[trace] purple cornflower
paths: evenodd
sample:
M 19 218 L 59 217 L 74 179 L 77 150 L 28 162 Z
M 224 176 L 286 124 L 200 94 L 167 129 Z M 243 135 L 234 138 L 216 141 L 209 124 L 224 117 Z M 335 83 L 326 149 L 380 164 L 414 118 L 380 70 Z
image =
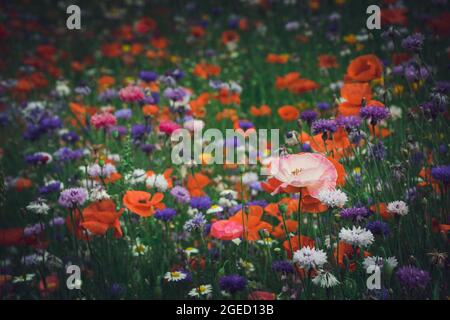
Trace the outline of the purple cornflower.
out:
M 357 116 L 339 116 L 336 120 L 338 126 L 342 126 L 343 127 L 348 131 L 352 131 L 358 128 L 361 124 L 361 118 Z
M 49 163 L 51 161 L 51 157 L 49 154 L 42 152 L 38 152 L 33 154 L 28 155 L 25 157 L 25 161 L 29 164 L 36 165 L 41 165 Z
M 329 103 L 325 102 L 318 102 L 316 106 L 319 111 L 325 111 L 329 109 L 331 108 L 329 107 L 331 107 Z
M 208 196 L 204 196 L 202 197 L 192 197 L 190 202 L 190 206 L 193 208 L 195 208 L 201 210 L 206 210 L 210 208 L 212 204 L 212 203 L 209 197 Z
M 62 206 L 68 208 L 73 208 L 73 207 L 82 205 L 86 200 L 88 196 L 88 191 L 84 188 L 70 188 L 62 191 L 59 198 L 58 203 Z
M 171 208 L 164 208 L 166 209 L 161 209 L 157 210 L 155 214 L 154 213 L 155 218 L 166 222 L 171 221 L 176 215 L 176 210 L 175 210 Z
M 436 180 L 440 181 L 445 185 L 446 185 L 450 184 L 450 165 L 442 165 L 444 166 L 440 166 L 432 168 L 431 173 L 432 177 Z
M 135 140 L 139 140 L 144 137 L 147 133 L 151 131 L 150 128 L 142 124 L 136 124 L 132 126 L 131 131 L 131 135 L 134 141 Z
M 155 145 L 151 144 L 144 144 L 140 146 L 140 148 L 144 153 L 149 154 L 153 152 L 156 148 Z
M 357 222 L 359 222 L 370 216 L 370 212 L 367 208 L 363 207 L 355 207 L 351 208 L 346 208 L 341 210 L 340 214 L 341 218 L 351 220 Z
M 249 129 L 254 128 L 254 127 L 253 123 L 247 120 L 239 120 L 239 128 L 240 128 L 245 131 L 247 131 Z
M 326 140 L 328 133 L 332 133 L 336 131 L 337 129 L 337 125 L 336 120 L 320 119 L 313 121 L 311 128 L 313 133 L 313 134 L 317 134 L 322 133 L 323 135 L 324 140 Z
M 80 139 L 78 135 L 74 132 L 71 131 L 64 133 L 61 135 L 61 139 L 66 142 L 69 143 L 75 143 Z
M 282 260 L 277 260 L 272 262 L 272 269 L 273 271 L 285 274 L 292 273 L 294 272 L 294 270 L 293 266 L 290 262 Z
M 204 213 L 196 213 L 193 218 L 187 221 L 186 222 L 183 228 L 185 231 L 189 231 L 190 232 L 194 230 L 203 228 L 203 227 L 207 222 L 203 214 Z
M 186 188 L 180 186 L 176 186 L 171 190 L 170 194 L 175 198 L 177 202 L 184 204 L 188 203 L 192 200 L 191 199 L 189 192 Z
M 187 94 L 185 90 L 181 88 L 172 88 L 168 87 L 170 88 L 165 89 L 164 93 L 164 97 L 165 97 L 170 100 L 175 101 L 182 101 L 186 95 Z
M 144 71 L 140 71 L 139 76 L 140 79 L 146 82 L 150 82 L 155 81 L 157 80 L 158 76 L 156 72 L 143 70 Z
M 416 33 L 414 34 L 409 36 L 403 39 L 401 44 L 403 48 L 409 51 L 416 52 L 420 52 L 422 49 L 423 44 L 425 39 L 424 35 L 420 33 Z
M 383 141 L 379 141 L 375 144 L 370 144 L 368 147 L 369 155 L 375 159 L 379 160 L 383 160 L 386 156 L 386 148 L 382 142 Z
M 364 119 L 366 119 L 370 120 L 370 124 L 375 126 L 378 122 L 387 118 L 391 115 L 388 109 L 384 107 L 372 106 L 368 106 L 366 107 L 361 108 L 360 112 L 360 116 Z
M 233 294 L 239 291 L 240 291 L 244 290 L 247 284 L 247 280 L 243 277 L 238 275 L 227 275 L 229 276 L 224 276 L 219 279 L 219 285 L 221 289 L 229 293 Z
M 416 289 L 425 289 L 431 279 L 429 273 L 414 266 L 405 266 L 400 268 L 396 273 L 397 278 L 402 286 L 407 288 L 411 290 Z
M 39 223 L 36 224 L 27 226 L 24 229 L 24 236 L 27 237 L 38 235 L 44 231 L 45 227 L 43 224 Z
M 110 102 L 114 100 L 119 96 L 118 92 L 114 89 L 107 89 L 103 91 L 98 95 L 98 100 L 101 102 L 105 103 L 106 102 Z
M 61 226 L 65 224 L 65 219 L 62 217 L 56 217 L 54 218 L 49 221 L 49 225 L 53 227 L 56 226 Z
M 389 236 L 390 232 L 389 225 L 382 221 L 377 220 L 373 221 L 369 221 L 366 226 L 366 229 L 371 231 L 374 235 L 380 235 L 385 237 Z
M 113 283 L 110 287 L 110 292 L 112 297 L 115 298 L 119 297 L 125 292 L 125 288 L 121 285 L 118 283 Z
M 58 181 L 53 181 L 39 188 L 39 192 L 41 195 L 45 195 L 50 193 L 59 192 L 61 189 L 61 183 Z
M 439 105 L 432 102 L 433 101 L 427 101 L 429 102 L 425 102 L 419 105 L 419 107 L 424 115 L 427 119 L 436 119 L 439 114 L 445 110 Z
M 83 154 L 82 150 L 79 149 L 75 150 L 65 147 L 58 149 L 54 154 L 55 158 L 58 160 L 62 162 L 66 162 L 76 160 L 82 158 Z
M 300 115 L 300 119 L 304 121 L 309 125 L 316 119 L 318 115 L 315 111 L 311 110 L 304 110 Z
M 121 109 L 116 111 L 114 114 L 117 119 L 122 119 L 127 120 L 131 118 L 132 114 L 132 111 L 133 110 L 125 108 L 127 109 Z

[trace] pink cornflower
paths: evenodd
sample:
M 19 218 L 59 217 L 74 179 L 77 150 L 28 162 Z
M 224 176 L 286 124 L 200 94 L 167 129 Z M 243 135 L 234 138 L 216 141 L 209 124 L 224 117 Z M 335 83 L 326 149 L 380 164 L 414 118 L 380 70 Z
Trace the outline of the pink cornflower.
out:
M 159 126 L 159 131 L 165 133 L 169 135 L 173 133 L 173 132 L 181 127 L 180 125 L 172 121 L 162 121 Z
M 117 120 L 115 116 L 113 114 L 106 112 L 102 112 L 104 113 L 97 113 L 92 116 L 90 120 L 91 125 L 95 127 L 97 129 L 106 129 L 111 127 L 117 124 Z
M 132 103 L 141 101 L 144 97 L 144 93 L 140 87 L 130 85 L 124 88 L 122 88 L 119 92 L 119 96 L 120 98 L 123 102 Z

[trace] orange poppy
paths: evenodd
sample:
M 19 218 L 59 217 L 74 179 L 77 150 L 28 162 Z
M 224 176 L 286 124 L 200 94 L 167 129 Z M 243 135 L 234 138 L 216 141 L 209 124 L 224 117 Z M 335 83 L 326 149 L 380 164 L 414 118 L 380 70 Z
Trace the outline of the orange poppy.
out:
M 263 105 L 258 108 L 254 106 L 251 106 L 250 110 L 250 114 L 253 116 L 257 117 L 270 116 L 272 113 L 272 111 L 269 106 L 265 105 Z
M 381 21 L 383 25 L 386 24 L 403 25 L 403 26 L 407 24 L 406 9 L 400 8 L 394 8 L 392 9 L 385 9 L 381 10 Z
M 378 204 L 377 204 L 370 206 L 370 210 L 377 213 L 385 220 L 389 220 L 393 218 L 393 215 L 391 214 L 387 211 L 387 207 L 385 203 L 380 203 Z
M 191 35 L 196 38 L 200 38 L 204 36 L 205 34 L 205 29 L 203 27 L 199 26 L 192 26 L 190 30 Z
M 156 209 L 162 209 L 166 206 L 161 202 L 164 198 L 164 195 L 161 193 L 156 193 L 152 196 L 149 192 L 139 191 L 132 190 L 126 192 L 123 198 L 123 202 L 124 206 L 134 213 L 142 217 L 148 217 L 154 214 Z
M 278 114 L 282 120 L 287 121 L 293 121 L 297 120 L 300 114 L 299 110 L 295 107 L 290 105 L 286 105 L 279 108 L 278 109 Z
M 334 257 L 335 261 L 337 260 L 338 265 L 342 268 L 346 268 L 346 264 L 345 262 L 346 260 L 351 263 L 348 265 L 350 273 L 355 271 L 357 266 L 355 262 L 354 261 L 354 257 L 358 257 L 360 254 L 360 248 L 356 248 L 356 251 L 353 247 L 353 246 L 342 241 L 340 241 L 338 246 L 339 247 L 334 249 Z M 364 251 L 364 257 L 366 257 L 370 256 L 370 252 Z
M 300 242 L 299 240 L 299 236 L 297 235 L 296 235 L 291 237 L 283 242 L 283 247 L 285 250 L 289 259 L 292 259 L 293 253 L 299 250 L 303 247 L 310 246 L 308 247 L 313 247 L 316 245 L 315 244 L 314 240 L 309 237 L 301 235 L 300 236 Z M 292 250 L 291 252 L 291 248 L 292 246 Z
M 301 78 L 303 79 L 299 79 L 290 85 L 288 89 L 291 93 L 298 94 L 304 93 L 310 91 L 317 89 L 320 86 L 314 81 L 309 79 L 305 79 Z
M 158 114 L 159 110 L 158 106 L 156 105 L 145 105 L 142 107 L 142 111 L 145 116 L 156 116 Z
M 98 235 L 104 235 L 111 227 L 114 231 L 114 236 L 119 238 L 123 235 L 120 224 L 119 218 L 122 214 L 124 210 L 123 208 L 116 212 L 116 207 L 113 201 L 108 199 L 96 202 L 91 204 L 82 211 L 82 219 L 80 222 L 80 226 L 92 233 Z
M 300 73 L 296 72 L 290 72 L 283 76 L 279 77 L 278 76 L 276 77 L 275 86 L 278 89 L 285 89 L 287 88 L 300 78 Z
M 382 63 L 378 57 L 372 54 L 360 56 L 351 61 L 347 69 L 347 73 L 344 78 L 344 80 L 348 81 L 367 82 L 376 79 L 381 78 L 383 69 Z
M 271 234 L 275 237 L 281 239 L 285 239 L 286 237 L 286 231 L 284 225 L 280 217 L 280 222 L 273 230 Z M 288 233 L 293 233 L 298 230 L 298 222 L 294 220 L 290 219 L 285 219 L 286 227 L 287 231 L 288 229 Z
M 201 78 L 206 79 L 212 76 L 217 76 L 221 73 L 221 68 L 219 66 L 211 64 L 204 63 L 200 63 L 195 66 L 195 67 L 193 71 L 193 74 Z
M 336 68 L 338 67 L 337 60 L 336 56 L 327 54 L 323 54 L 318 57 L 318 64 L 319 68 L 323 68 L 325 69 L 332 68 Z
M 371 88 L 367 82 L 362 83 L 345 83 L 341 89 L 340 93 L 342 98 L 343 98 L 347 101 L 340 103 L 338 107 L 339 113 L 345 116 L 355 115 L 359 115 L 360 110 L 362 101 L 364 99 L 371 102 L 372 94 Z
M 244 228 L 244 238 L 250 241 L 254 241 L 260 239 L 259 231 L 266 230 L 270 233 L 272 229 L 272 225 L 267 222 L 261 220 L 263 213 L 263 208 L 259 206 L 248 206 L 248 213 L 243 213 L 242 209 L 240 210 L 234 215 L 227 220 L 242 224 Z
M 268 63 L 275 64 L 285 64 L 289 59 L 289 55 L 287 54 L 278 54 L 280 55 L 270 53 L 270 54 L 267 55 L 266 60 Z
M 151 44 L 154 48 L 159 49 L 159 50 L 164 49 L 168 46 L 168 42 L 167 38 L 163 37 L 153 37 L 151 40 Z
M 226 45 L 229 43 L 239 41 L 239 34 L 234 31 L 230 30 L 228 31 L 224 31 L 221 36 L 222 43 Z
M 200 196 L 204 195 L 204 193 L 203 189 L 211 183 L 211 180 L 205 175 L 201 173 L 196 173 L 193 175 L 189 175 L 188 177 L 187 184 L 187 188 L 191 195 L 192 196 Z

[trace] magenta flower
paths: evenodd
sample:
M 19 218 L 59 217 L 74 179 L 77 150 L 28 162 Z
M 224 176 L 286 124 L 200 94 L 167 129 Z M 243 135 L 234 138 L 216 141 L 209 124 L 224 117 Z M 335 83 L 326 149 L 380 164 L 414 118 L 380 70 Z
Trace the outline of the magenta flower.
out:
M 129 85 L 119 91 L 119 95 L 120 99 L 124 102 L 131 103 L 138 102 L 144 99 L 145 95 L 143 91 L 142 91 L 140 87 L 136 86 Z
M 92 126 L 96 128 L 97 129 L 107 129 L 116 125 L 117 121 L 116 117 L 113 114 L 106 112 L 102 113 L 98 113 L 92 116 L 90 120 Z

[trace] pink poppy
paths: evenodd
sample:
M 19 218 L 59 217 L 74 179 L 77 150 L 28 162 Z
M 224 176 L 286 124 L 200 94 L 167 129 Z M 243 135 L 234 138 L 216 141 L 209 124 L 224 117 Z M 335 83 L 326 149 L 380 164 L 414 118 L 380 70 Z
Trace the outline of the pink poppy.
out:
M 292 154 L 285 156 L 273 158 L 270 164 L 270 174 L 276 179 L 281 182 L 281 185 L 272 192 L 272 195 L 278 193 L 279 189 L 291 186 L 297 188 L 306 188 L 310 196 L 317 198 L 320 191 L 324 189 L 331 190 L 335 188 L 338 175 L 337 171 L 333 163 L 324 156 L 316 153 L 301 153 L 299 154 Z
M 221 240 L 232 240 L 237 238 L 241 236 L 243 233 L 244 228 L 243 228 L 242 224 L 238 223 L 234 221 L 224 220 L 221 220 L 217 221 L 212 224 L 210 234 L 214 237 Z

